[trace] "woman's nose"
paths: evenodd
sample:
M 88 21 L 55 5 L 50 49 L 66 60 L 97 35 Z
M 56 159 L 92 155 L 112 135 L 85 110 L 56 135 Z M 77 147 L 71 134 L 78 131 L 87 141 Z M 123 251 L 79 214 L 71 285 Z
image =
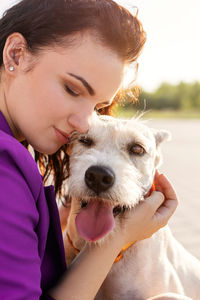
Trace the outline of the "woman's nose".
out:
M 89 116 L 84 116 L 78 115 L 72 114 L 74 115 L 70 115 L 68 119 L 68 123 L 73 129 L 74 130 L 78 131 L 80 133 L 85 133 L 89 128 Z

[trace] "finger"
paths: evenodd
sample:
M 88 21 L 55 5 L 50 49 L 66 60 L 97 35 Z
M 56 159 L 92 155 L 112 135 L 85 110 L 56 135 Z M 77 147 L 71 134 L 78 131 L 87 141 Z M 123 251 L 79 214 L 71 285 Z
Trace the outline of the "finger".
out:
M 155 215 L 157 216 L 155 217 L 160 217 L 164 219 L 165 220 L 167 220 L 172 216 L 176 209 L 178 204 L 176 199 L 174 200 L 170 200 L 172 199 L 164 201 L 162 205 L 158 208 Z
M 156 170 L 154 178 L 154 181 L 158 181 L 158 176 L 159 178 L 160 174 L 158 170 Z
M 158 191 L 162 192 L 162 188 L 160 184 L 159 179 L 160 174 L 158 170 L 157 169 L 154 177 L 154 182 L 156 190 L 157 191 Z
M 175 191 L 172 185 L 168 179 L 164 174 L 160 174 L 158 178 L 158 184 L 160 187 L 163 193 L 164 194 L 166 199 L 176 199 L 177 201 L 177 196 Z
M 145 203 L 150 206 L 153 210 L 157 211 L 157 210 L 162 204 L 164 200 L 164 196 L 161 192 L 157 191 L 153 191 L 150 196 L 145 199 L 144 203 Z

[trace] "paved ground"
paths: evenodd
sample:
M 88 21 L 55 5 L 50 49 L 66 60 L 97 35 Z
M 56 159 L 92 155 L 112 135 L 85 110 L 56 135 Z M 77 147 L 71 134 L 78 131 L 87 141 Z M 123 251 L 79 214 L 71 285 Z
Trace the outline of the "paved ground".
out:
M 172 231 L 177 239 L 194 255 L 200 259 L 200 120 L 153 120 L 148 123 L 151 127 L 166 129 L 172 132 L 172 140 L 163 144 L 163 164 L 160 171 L 166 174 L 173 184 L 179 197 L 180 203 L 174 215 L 169 223 Z

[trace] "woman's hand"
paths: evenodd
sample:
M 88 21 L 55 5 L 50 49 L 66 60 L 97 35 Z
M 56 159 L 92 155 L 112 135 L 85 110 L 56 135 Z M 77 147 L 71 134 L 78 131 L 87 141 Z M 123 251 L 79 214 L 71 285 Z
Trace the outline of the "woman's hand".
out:
M 151 195 L 141 202 L 133 209 L 127 213 L 126 218 L 124 225 L 121 229 L 122 231 L 121 235 L 122 239 L 124 239 L 123 243 L 128 243 L 133 242 L 147 238 L 151 237 L 154 233 L 167 224 L 169 219 L 172 215 L 177 207 L 178 203 L 177 197 L 175 192 L 171 184 L 167 178 L 162 174 L 157 173 L 156 171 L 155 180 L 156 191 L 152 192 Z
M 66 227 L 68 218 L 70 212 L 70 208 L 71 206 L 70 202 L 66 202 L 66 203 L 61 202 L 59 206 L 59 214 L 61 227 L 62 231 L 64 231 Z
M 164 201 L 162 204 L 157 210 L 154 216 L 158 223 L 159 224 L 164 225 L 160 227 L 162 227 L 166 225 L 169 219 L 175 211 L 178 205 L 178 201 L 176 193 L 172 185 L 165 175 L 163 174 L 159 174 L 157 170 L 155 177 L 155 181 L 156 191 L 160 191 L 164 196 Z

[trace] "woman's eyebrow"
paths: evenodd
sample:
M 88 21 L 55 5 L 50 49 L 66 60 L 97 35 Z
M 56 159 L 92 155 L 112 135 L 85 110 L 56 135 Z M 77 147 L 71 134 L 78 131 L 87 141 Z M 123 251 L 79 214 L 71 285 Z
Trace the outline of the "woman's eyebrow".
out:
M 95 91 L 94 90 L 89 84 L 86 80 L 79 76 L 71 73 L 66 73 L 69 75 L 73 77 L 82 82 L 82 83 L 88 91 L 91 96 L 94 96 L 95 95 Z

